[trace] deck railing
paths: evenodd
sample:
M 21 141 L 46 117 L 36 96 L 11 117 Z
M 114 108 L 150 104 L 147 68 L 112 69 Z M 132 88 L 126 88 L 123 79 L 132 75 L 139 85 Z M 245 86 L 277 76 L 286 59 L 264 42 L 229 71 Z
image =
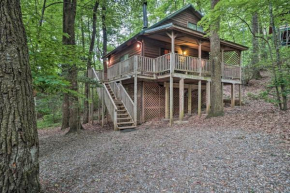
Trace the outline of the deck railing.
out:
M 104 74 L 102 72 L 104 71 L 95 71 L 94 67 L 93 69 L 92 67 L 92 77 L 90 77 L 98 81 L 99 82 L 101 82 L 102 78 L 100 78 L 100 75 Z M 96 88 L 99 98 L 102 99 L 102 87 L 98 87 Z
M 120 78 L 122 76 L 127 75 L 133 72 L 134 72 L 134 56 L 133 56 L 129 58 L 116 64 L 115 64 L 108 68 L 107 74 L 107 78 L 110 79 Z
M 116 131 L 117 127 L 117 108 L 112 97 L 111 96 L 106 86 L 104 86 L 104 92 L 102 93 L 104 93 L 103 97 L 104 95 L 104 100 L 108 111 L 110 115 L 114 125 L 114 128 Z
M 137 70 L 136 68 L 137 73 L 143 75 L 151 77 L 155 77 L 157 75 L 161 75 L 165 73 L 169 73 L 170 69 L 170 63 L 171 53 L 160 56 L 160 57 L 156 58 L 151 58 L 138 55 L 133 56 L 108 68 L 108 72 L 107 75 L 109 80 L 118 79 L 129 75 L 133 75 L 135 72 L 135 67 L 134 62 L 137 62 Z M 210 75 L 211 71 L 211 67 L 210 63 L 208 59 L 200 59 L 195 57 L 187 56 L 182 55 L 174 53 L 173 56 L 174 62 L 174 66 L 172 67 L 173 71 L 177 72 L 190 73 L 196 73 L 202 76 L 206 76 Z M 241 72 L 240 66 L 224 65 L 223 70 L 223 78 L 228 79 L 240 79 L 240 70 Z M 99 72 L 99 77 L 103 77 L 103 73 Z
M 105 98 L 103 99 L 110 115 L 114 124 L 114 128 L 116 131 L 117 127 L 117 108 L 114 102 L 112 97 L 111 96 L 104 83 L 103 82 L 103 87 L 97 87 L 97 92 L 99 96 L 100 99 Z M 93 69 L 92 70 L 92 78 L 94 78 L 98 81 L 100 81 L 100 77 L 99 77 L 97 72 Z
M 165 72 L 170 70 L 170 53 L 168 54 L 166 54 L 159 57 L 154 60 L 156 60 L 155 64 L 156 62 L 156 69 L 155 73 L 160 73 Z
M 225 63 L 224 67 L 223 76 L 224 79 L 238 79 L 242 78 L 239 76 L 241 76 L 240 72 L 241 70 L 240 66 L 232 65 L 226 65 Z
M 125 88 L 124 88 L 122 84 L 114 82 L 109 83 L 109 84 L 113 92 L 117 98 L 121 100 L 124 104 L 124 105 L 130 116 L 134 119 L 134 103 L 130 96 L 127 92 Z
M 135 120 L 137 119 L 133 116 L 134 114 L 134 103 L 133 101 L 122 84 L 117 84 L 119 89 L 118 98 L 121 99 L 124 104 L 125 107 L 128 112 L 133 119 Z
M 137 71 L 142 73 L 140 74 L 149 73 L 154 73 L 155 71 L 155 59 L 153 58 L 146 57 L 138 55 L 137 54 L 138 69 Z

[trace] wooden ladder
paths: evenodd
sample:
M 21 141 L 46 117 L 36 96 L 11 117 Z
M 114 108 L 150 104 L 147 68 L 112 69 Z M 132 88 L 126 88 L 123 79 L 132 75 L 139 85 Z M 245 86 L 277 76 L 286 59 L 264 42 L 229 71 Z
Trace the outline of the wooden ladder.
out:
M 134 121 L 128 112 L 123 103 L 120 99 L 117 98 L 111 87 L 108 83 L 105 83 L 105 85 L 111 96 L 114 101 L 115 104 L 117 108 L 117 127 L 119 130 L 130 129 L 136 128 Z

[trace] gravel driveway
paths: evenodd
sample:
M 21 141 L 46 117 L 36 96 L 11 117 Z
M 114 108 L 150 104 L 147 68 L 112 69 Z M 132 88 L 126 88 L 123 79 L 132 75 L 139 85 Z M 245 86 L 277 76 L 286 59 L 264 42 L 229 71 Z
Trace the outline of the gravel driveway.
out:
M 151 192 L 283 192 L 290 192 L 290 143 L 267 133 L 225 128 L 199 128 L 184 126 L 177 128 L 171 128 L 139 129 L 135 131 L 126 133 L 110 131 L 100 132 L 89 130 L 77 135 L 53 135 L 45 137 L 40 137 L 40 175 L 42 186 L 45 192 Z

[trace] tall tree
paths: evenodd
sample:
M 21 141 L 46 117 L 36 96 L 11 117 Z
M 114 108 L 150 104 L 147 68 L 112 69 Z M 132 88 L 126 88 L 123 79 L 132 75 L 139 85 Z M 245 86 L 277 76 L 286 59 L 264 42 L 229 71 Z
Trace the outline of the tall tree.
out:
M 220 46 L 220 40 L 218 32 L 219 31 L 220 23 L 220 16 L 214 18 L 210 25 L 210 52 L 211 56 L 210 61 L 212 65 L 211 72 L 211 78 L 212 82 L 211 87 L 211 107 L 210 111 L 209 116 L 219 116 L 223 115 L 223 107 L 222 94 L 221 75 Z M 215 10 L 214 9 L 219 0 L 211 0 L 211 8 L 213 12 Z
M 103 40 L 103 55 L 104 57 L 107 53 L 107 35 L 106 18 L 106 5 L 102 5 L 102 24 Z M 104 77 L 106 80 L 107 76 L 107 61 L 105 60 L 103 60 Z
M 87 77 L 89 77 L 89 73 L 91 69 L 93 52 L 95 43 L 96 31 L 97 14 L 97 10 L 99 5 L 99 0 L 96 0 L 93 10 L 93 28 L 91 40 L 90 45 L 88 58 L 87 63 Z M 85 87 L 85 91 L 86 99 L 84 103 L 84 108 L 83 123 L 85 124 L 89 122 L 89 100 L 88 102 L 90 92 L 88 91 L 90 91 L 89 87 L 89 83 L 87 82 L 86 81 Z
M 278 102 L 279 100 L 279 105 L 281 110 L 287 110 L 287 97 L 286 84 L 285 86 L 286 81 L 284 77 L 283 76 L 285 72 L 284 71 L 282 68 L 282 63 L 281 59 L 280 48 L 281 44 L 279 40 L 275 23 L 275 17 L 273 13 L 273 9 L 272 2 L 270 2 L 269 9 L 270 21 L 270 25 L 272 28 L 273 34 L 273 38 L 272 38 L 275 50 L 276 58 L 276 62 L 277 70 L 275 69 L 277 72 L 278 81 L 275 82 L 275 84 L 280 86 L 282 97 L 282 105 L 279 98 Z
M 64 0 L 63 5 L 63 33 L 68 35 L 63 35 L 63 44 L 67 46 L 67 50 L 66 61 L 70 63 L 68 66 L 68 64 L 64 65 L 64 70 L 66 77 L 70 83 L 70 89 L 76 93 L 78 92 L 78 84 L 77 79 L 78 69 L 74 61 L 75 44 L 75 20 L 76 12 L 77 0 Z M 67 124 L 68 119 L 70 128 L 69 132 L 77 132 L 80 128 L 79 106 L 78 97 L 74 94 L 70 93 L 65 95 L 63 108 L 64 106 L 63 117 L 63 124 Z M 64 125 L 61 127 L 64 128 Z
M 252 40 L 252 55 L 251 60 L 253 71 L 252 78 L 257 79 L 259 79 L 263 76 L 261 76 L 259 68 L 258 69 L 257 65 L 259 62 L 259 43 L 257 35 L 258 35 L 259 24 L 258 19 L 258 15 L 256 11 L 252 16 L 252 31 L 253 35 Z
M 23 25 L 21 9 L 19 0 L 0 0 L 0 59 L 1 63 L 0 68 L 0 153 L 0 192 L 29 192 L 36 193 L 40 192 L 39 173 L 39 164 L 38 160 L 39 152 L 39 144 L 37 132 L 33 95 L 31 72 L 29 64 L 29 60 L 28 49 L 25 30 Z

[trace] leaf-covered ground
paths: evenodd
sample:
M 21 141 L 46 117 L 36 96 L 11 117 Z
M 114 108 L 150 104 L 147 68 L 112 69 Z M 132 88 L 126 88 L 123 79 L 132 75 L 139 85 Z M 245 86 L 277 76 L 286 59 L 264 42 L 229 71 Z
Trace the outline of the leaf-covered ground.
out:
M 61 131 L 57 128 L 48 130 L 40 130 L 40 178 L 44 192 L 190 192 L 290 192 L 290 111 L 278 111 L 276 107 L 261 100 L 250 100 L 244 97 L 245 107 L 225 108 L 225 116 L 207 119 L 205 115 L 198 117 L 194 115 L 188 118 L 188 122 L 181 125 L 176 124 L 171 128 L 167 126 L 167 122 L 161 121 L 153 121 L 140 126 L 136 131 L 128 132 L 115 132 L 109 127 L 101 129 L 98 125 L 86 125 L 86 129 L 78 135 L 65 135 L 65 131 Z M 258 93 L 268 79 L 256 80 L 252 86 L 243 88 L 244 96 L 249 92 Z

